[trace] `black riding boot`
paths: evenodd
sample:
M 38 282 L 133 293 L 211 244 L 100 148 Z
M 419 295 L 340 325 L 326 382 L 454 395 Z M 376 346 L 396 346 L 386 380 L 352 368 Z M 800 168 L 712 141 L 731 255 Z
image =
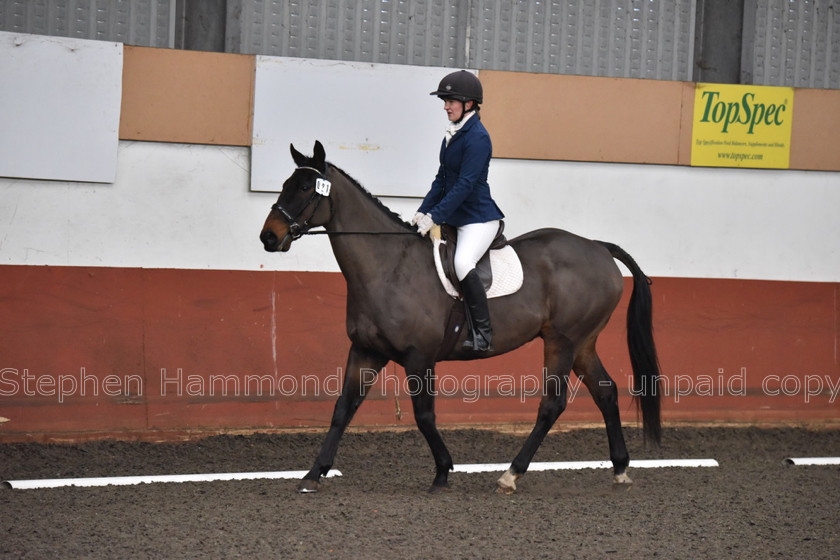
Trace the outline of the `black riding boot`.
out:
M 492 329 L 489 314 L 486 292 L 477 271 L 473 268 L 460 283 L 466 307 L 467 317 L 470 328 L 470 333 L 462 346 L 481 352 L 494 350 L 492 343 Z

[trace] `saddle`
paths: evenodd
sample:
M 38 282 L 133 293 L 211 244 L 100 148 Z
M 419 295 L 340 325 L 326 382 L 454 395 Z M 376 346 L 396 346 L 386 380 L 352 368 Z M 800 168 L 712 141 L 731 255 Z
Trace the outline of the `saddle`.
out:
M 523 276 L 521 264 L 518 257 L 504 235 L 504 221 L 500 221 L 499 229 L 489 249 L 476 265 L 476 270 L 483 284 L 489 298 L 498 297 L 516 292 L 522 284 Z M 442 224 L 440 228 L 439 238 L 433 237 L 435 262 L 441 281 L 448 294 L 454 298 L 460 298 L 460 286 L 454 267 L 454 257 L 457 244 L 457 228 L 448 224 Z
M 442 224 L 440 230 L 441 242 L 438 247 L 445 277 L 460 291 L 460 285 L 454 268 L 454 258 L 457 245 L 457 228 L 448 224 Z M 490 289 L 493 281 L 493 273 L 490 261 L 490 250 L 500 249 L 507 245 L 507 240 L 504 234 L 504 221 L 500 219 L 499 228 L 495 237 L 488 250 L 476 265 L 476 270 L 483 284 L 486 291 Z

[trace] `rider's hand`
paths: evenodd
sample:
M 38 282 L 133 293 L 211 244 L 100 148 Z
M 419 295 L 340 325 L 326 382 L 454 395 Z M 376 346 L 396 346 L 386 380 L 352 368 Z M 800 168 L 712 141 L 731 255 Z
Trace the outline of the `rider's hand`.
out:
M 425 236 L 434 225 L 435 225 L 433 220 L 431 214 L 419 214 L 419 217 L 415 216 L 417 228 L 418 232 L 422 235 Z

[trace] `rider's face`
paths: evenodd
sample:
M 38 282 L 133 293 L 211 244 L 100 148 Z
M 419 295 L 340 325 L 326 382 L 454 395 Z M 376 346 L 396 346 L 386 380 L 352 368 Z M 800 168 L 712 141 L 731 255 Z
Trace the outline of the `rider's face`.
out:
M 456 122 L 460 120 L 466 110 L 467 111 L 472 107 L 473 101 L 467 101 L 466 104 L 458 100 L 452 99 L 444 99 L 444 108 L 450 122 Z

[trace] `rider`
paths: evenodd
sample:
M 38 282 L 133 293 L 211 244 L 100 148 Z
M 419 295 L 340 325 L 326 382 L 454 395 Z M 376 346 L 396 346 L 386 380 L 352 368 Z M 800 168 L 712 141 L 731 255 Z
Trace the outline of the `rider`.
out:
M 472 73 L 463 70 L 446 75 L 441 81 L 437 90 L 431 93 L 444 101 L 444 108 L 450 122 L 441 146 L 439 169 L 429 191 L 411 222 L 423 236 L 436 224 L 446 223 L 457 228 L 457 243 L 454 261 L 455 270 L 467 308 L 472 334 L 463 345 L 478 351 L 492 351 L 492 333 L 486 295 L 482 282 L 475 268 L 478 261 L 487 251 L 499 230 L 499 222 L 504 216 L 492 198 L 487 180 L 492 148 L 490 137 L 480 120 L 479 104 L 483 102 L 483 88 L 478 78 Z

